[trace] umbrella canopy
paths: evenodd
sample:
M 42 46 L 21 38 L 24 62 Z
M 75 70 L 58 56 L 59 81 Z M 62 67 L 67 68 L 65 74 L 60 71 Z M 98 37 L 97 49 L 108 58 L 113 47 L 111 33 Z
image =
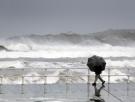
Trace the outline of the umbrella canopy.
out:
M 88 66 L 90 70 L 95 72 L 96 71 L 101 71 L 105 70 L 106 63 L 104 59 L 102 57 L 94 55 L 95 56 L 93 56 L 89 58 L 88 59 L 87 66 Z

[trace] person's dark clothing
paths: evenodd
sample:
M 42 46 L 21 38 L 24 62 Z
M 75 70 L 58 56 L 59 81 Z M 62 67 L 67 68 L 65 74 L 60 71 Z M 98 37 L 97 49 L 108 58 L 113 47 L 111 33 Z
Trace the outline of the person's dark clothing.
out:
M 95 70 L 95 74 L 98 75 L 102 73 L 101 66 L 96 66 Z

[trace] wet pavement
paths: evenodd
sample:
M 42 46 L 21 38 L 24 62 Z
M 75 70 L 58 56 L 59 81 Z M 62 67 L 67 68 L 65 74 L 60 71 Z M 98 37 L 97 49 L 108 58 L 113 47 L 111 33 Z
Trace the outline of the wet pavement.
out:
M 41 84 L 32 84 L 20 85 L 22 84 L 14 85 L 1 85 L 0 88 L 0 102 L 134 102 L 135 98 L 135 83 L 113 83 L 109 84 L 105 84 L 105 87 L 100 84 L 98 84 L 95 87 L 90 84 Z

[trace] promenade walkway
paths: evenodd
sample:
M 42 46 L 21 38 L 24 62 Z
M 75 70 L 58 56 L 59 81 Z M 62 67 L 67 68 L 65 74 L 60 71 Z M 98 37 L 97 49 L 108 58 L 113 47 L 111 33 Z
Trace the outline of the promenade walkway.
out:
M 101 84 L 99 84 L 95 87 L 94 87 L 90 84 L 47 84 L 43 85 L 39 84 L 35 84 L 17 85 L 4 85 L 0 86 L 1 91 L 0 98 L 0 102 L 134 102 L 135 98 L 135 84 L 131 83 L 112 83 L 108 84 L 105 84 L 105 88 L 104 86 L 103 88 Z M 99 97 L 95 96 L 95 91 L 100 91 L 98 90 L 101 88 L 100 92 L 98 94 L 102 95 Z M 97 100 L 99 101 L 93 101 L 95 100 Z M 102 100 L 103 101 L 100 101 L 98 100 Z M 95 89 L 96 87 L 96 90 Z

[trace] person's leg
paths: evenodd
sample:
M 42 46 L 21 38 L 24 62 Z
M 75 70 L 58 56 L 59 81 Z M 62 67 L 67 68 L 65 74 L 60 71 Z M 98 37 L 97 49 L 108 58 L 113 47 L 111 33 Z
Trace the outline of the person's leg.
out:
M 94 83 L 96 83 L 98 79 L 98 75 L 95 75 L 95 78 Z
M 95 79 L 93 84 L 91 85 L 96 85 L 96 83 L 98 79 L 98 75 L 95 75 Z
M 101 77 L 99 74 L 98 77 L 102 82 L 103 85 L 105 82 Z

